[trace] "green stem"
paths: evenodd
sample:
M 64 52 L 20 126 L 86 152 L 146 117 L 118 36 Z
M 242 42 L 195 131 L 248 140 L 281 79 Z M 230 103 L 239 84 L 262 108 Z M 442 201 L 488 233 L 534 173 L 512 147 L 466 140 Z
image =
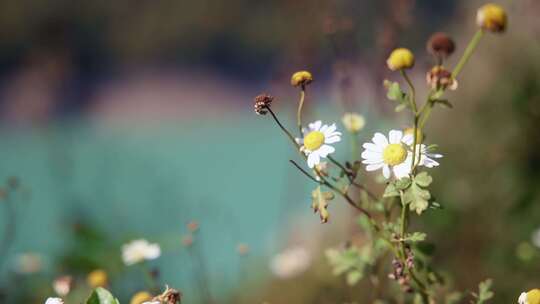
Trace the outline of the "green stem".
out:
M 464 66 L 470 58 L 482 37 L 484 33 L 483 29 L 479 29 L 475 34 L 467 46 L 465 51 L 463 55 L 454 69 L 452 73 L 452 78 L 456 79 Z
M 410 91 L 409 100 L 411 108 L 414 114 L 417 115 L 417 107 L 415 99 L 416 91 L 415 93 L 415 88 L 407 74 L 405 70 L 400 70 L 401 75 L 403 76 L 407 83 L 409 87 Z
M 303 136 L 302 127 L 301 115 L 304 102 L 306 93 L 305 92 L 305 85 L 302 85 L 301 87 L 300 98 L 297 113 L 297 126 L 299 131 L 299 135 L 302 139 Z

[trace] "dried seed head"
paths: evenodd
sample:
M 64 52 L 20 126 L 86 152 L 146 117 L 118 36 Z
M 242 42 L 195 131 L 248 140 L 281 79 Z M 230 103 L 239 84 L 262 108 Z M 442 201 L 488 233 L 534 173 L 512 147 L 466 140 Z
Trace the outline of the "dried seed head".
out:
M 256 114 L 261 115 L 266 115 L 268 111 L 267 110 L 271 105 L 272 102 L 274 98 L 273 96 L 264 93 L 255 97 L 254 102 L 254 110 Z
M 453 40 L 446 34 L 441 32 L 437 32 L 432 35 L 429 39 L 427 43 L 427 51 L 436 57 L 440 60 L 444 59 L 451 55 L 455 49 L 455 44 Z
M 313 78 L 311 73 L 307 71 L 298 71 L 293 74 L 291 78 L 291 85 L 295 87 L 301 86 L 303 87 L 309 84 L 313 81 Z
M 174 289 L 170 288 L 166 285 L 166 290 L 161 294 L 153 298 L 152 301 L 158 301 L 159 303 L 166 304 L 174 304 L 181 303 L 181 301 L 182 293 Z
M 484 30 L 496 33 L 504 32 L 507 26 L 507 16 L 505 10 L 501 6 L 494 4 L 490 4 L 483 5 L 477 12 L 477 16 L 476 20 L 478 26 Z
M 442 66 L 435 66 L 426 74 L 426 82 L 432 89 L 436 90 L 449 88 L 451 90 L 456 90 L 458 86 L 457 81 L 453 78 L 451 73 Z
M 387 65 L 390 70 L 394 71 L 413 68 L 415 60 L 413 53 L 409 49 L 403 48 L 394 49 L 387 60 Z

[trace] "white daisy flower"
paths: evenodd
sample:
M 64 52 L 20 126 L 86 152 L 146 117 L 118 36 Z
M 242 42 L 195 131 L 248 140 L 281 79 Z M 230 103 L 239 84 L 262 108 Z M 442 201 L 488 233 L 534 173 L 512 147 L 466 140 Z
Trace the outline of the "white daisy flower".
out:
M 50 297 L 46 300 L 45 304 L 64 304 L 64 301 L 60 298 L 54 298 Z
M 131 241 L 131 242 L 122 246 L 122 258 L 124 263 L 129 266 L 146 260 L 152 260 L 158 258 L 161 254 L 161 250 L 159 244 L 150 244 L 147 240 L 143 239 Z
M 300 246 L 289 248 L 278 254 L 273 257 L 270 264 L 270 268 L 274 275 L 279 278 L 284 279 L 291 278 L 298 275 L 302 273 L 308 269 L 311 263 L 311 255 L 307 249 Z
M 418 144 L 416 150 L 417 154 L 415 160 L 417 166 L 424 166 L 428 168 L 432 168 L 438 166 L 439 166 L 439 162 L 438 162 L 433 159 L 442 158 L 443 156 L 442 154 L 432 153 L 429 152 L 427 146 L 423 144 Z M 412 161 L 412 159 L 408 159 L 409 163 L 409 165 Z M 409 153 L 412 155 L 412 152 Z
M 301 146 L 301 150 L 307 155 L 307 163 L 309 168 L 312 168 L 320 163 L 321 156 L 323 159 L 335 151 L 335 148 L 329 145 L 341 141 L 341 133 L 336 131 L 336 124 L 328 125 L 322 125 L 321 120 L 308 124 L 308 129 L 302 129 L 304 136 L 302 139 L 296 139 Z
M 398 130 L 391 130 L 387 138 L 383 134 L 378 132 L 373 135 L 372 142 L 362 144 L 364 149 L 365 149 L 361 155 L 363 159 L 362 163 L 367 165 L 365 170 L 372 171 L 382 169 L 384 177 L 388 179 L 391 175 L 391 173 L 398 179 L 409 176 L 411 170 L 412 154 L 407 150 L 413 143 L 414 139 L 411 134 L 403 134 L 403 132 Z
M 522 292 L 520 295 L 518 299 L 518 303 L 521 304 L 540 304 L 540 289 L 533 289 L 526 292 Z

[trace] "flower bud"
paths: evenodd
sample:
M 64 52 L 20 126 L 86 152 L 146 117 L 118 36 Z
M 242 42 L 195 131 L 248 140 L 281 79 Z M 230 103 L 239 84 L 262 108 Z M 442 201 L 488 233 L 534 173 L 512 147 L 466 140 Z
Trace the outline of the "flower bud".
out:
M 453 78 L 451 73 L 442 66 L 434 66 L 426 75 L 426 82 L 432 89 L 436 90 L 449 88 L 451 90 L 456 90 L 458 86 L 457 81 Z
M 348 131 L 352 133 L 356 133 L 363 129 L 365 125 L 365 120 L 363 116 L 359 114 L 355 113 L 345 113 L 342 119 L 342 122 L 345 127 Z
M 504 32 L 507 26 L 507 16 L 505 10 L 501 6 L 494 4 L 486 4 L 480 8 L 477 12 L 477 25 L 483 29 L 489 31 L 497 33 L 500 32 Z
M 432 35 L 429 39 L 427 43 L 427 51 L 439 59 L 444 59 L 451 55 L 455 49 L 455 44 L 453 40 L 446 34 L 441 32 L 437 32 Z
M 305 86 L 309 84 L 313 81 L 313 78 L 311 73 L 307 71 L 298 71 L 293 74 L 291 78 L 291 85 L 295 87 L 301 86 Z
M 387 60 L 387 65 L 390 70 L 394 71 L 398 70 L 409 69 L 414 66 L 415 60 L 413 53 L 409 50 L 405 48 L 399 48 L 392 51 L 392 52 Z
M 87 282 L 89 286 L 93 288 L 102 287 L 106 286 L 108 283 L 108 278 L 107 274 L 104 270 L 100 269 L 96 269 L 88 274 L 87 278 Z

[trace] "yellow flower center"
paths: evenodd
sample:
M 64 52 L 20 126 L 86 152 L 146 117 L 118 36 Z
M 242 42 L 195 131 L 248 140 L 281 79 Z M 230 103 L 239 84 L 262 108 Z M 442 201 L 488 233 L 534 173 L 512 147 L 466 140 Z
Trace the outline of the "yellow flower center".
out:
M 527 292 L 527 302 L 530 304 L 539 304 L 540 302 L 540 289 L 534 289 Z
M 324 142 L 325 138 L 323 133 L 319 131 L 313 131 L 309 133 L 304 137 L 304 147 L 308 150 L 312 151 L 316 150 L 324 144 Z
M 383 161 L 387 164 L 393 166 L 400 164 L 404 162 L 407 156 L 407 152 L 405 148 L 404 148 L 402 144 L 389 144 L 383 151 Z

